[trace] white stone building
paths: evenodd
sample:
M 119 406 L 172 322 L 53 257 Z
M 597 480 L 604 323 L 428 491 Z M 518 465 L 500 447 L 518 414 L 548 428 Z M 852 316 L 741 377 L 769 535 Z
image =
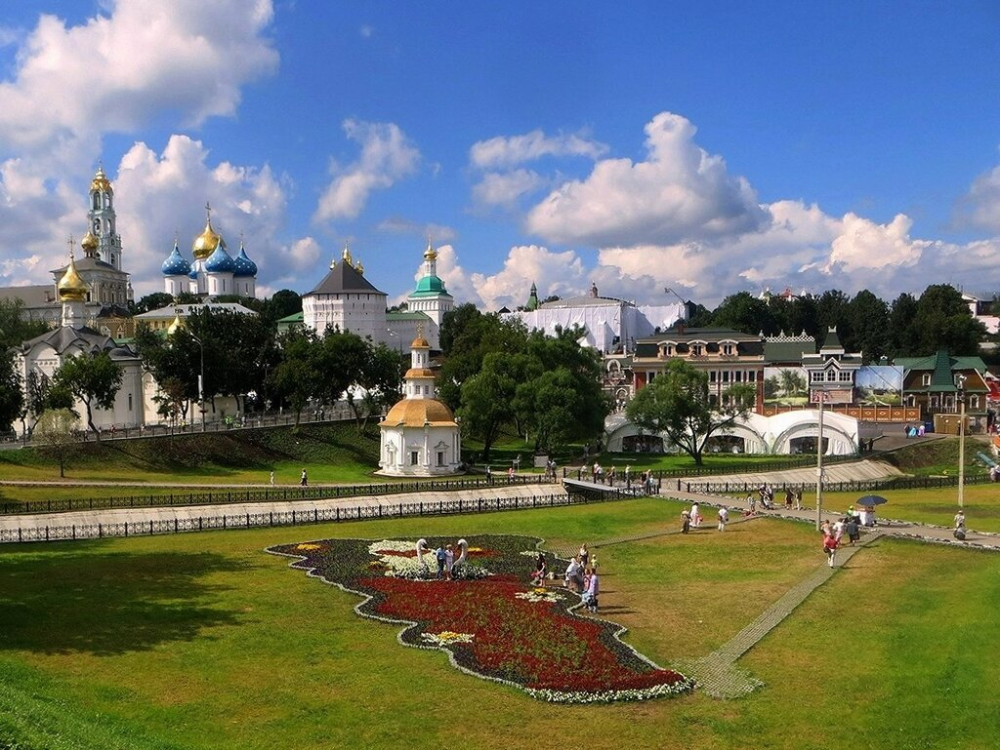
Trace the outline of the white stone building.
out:
M 186 291 L 203 299 L 232 295 L 251 298 L 256 298 L 256 277 L 258 269 L 255 263 L 248 257 L 242 239 L 239 254 L 234 258 L 229 254 L 225 240 L 211 225 L 211 207 L 206 205 L 208 217 L 205 229 L 194 241 L 192 247 L 193 262 L 187 261 L 181 254 L 176 239 L 172 250 L 161 266 L 165 292 L 175 297 Z
M 435 398 L 435 375 L 429 368 L 430 343 L 419 335 L 411 344 L 411 368 L 405 373 L 405 394 L 403 399 L 393 406 L 381 423 L 380 474 L 392 476 L 411 476 L 415 477 L 438 476 L 459 473 L 461 464 L 461 443 L 459 427 L 450 409 Z

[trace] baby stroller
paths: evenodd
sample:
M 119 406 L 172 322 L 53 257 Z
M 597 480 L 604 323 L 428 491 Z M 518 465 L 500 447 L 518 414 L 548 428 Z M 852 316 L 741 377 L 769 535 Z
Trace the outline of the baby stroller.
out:
M 955 539 L 959 541 L 965 541 L 966 537 L 966 532 L 964 527 L 959 527 L 954 530 L 953 534 Z
M 582 600 L 587 610 L 592 613 L 596 613 L 598 610 L 598 598 L 587 592 L 582 593 Z

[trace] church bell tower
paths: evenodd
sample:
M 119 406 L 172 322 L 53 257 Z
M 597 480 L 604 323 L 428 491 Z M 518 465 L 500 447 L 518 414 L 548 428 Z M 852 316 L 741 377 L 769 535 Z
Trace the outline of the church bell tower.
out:
M 101 165 L 97 171 L 92 181 L 90 189 L 89 226 L 88 231 L 80 243 L 87 257 L 98 258 L 118 270 L 122 271 L 122 249 L 121 236 L 117 233 L 113 189 Z

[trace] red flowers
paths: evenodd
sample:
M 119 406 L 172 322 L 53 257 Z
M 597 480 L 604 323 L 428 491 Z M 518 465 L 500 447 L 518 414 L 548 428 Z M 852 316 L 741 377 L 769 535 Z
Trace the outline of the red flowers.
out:
M 537 697 L 558 701 L 635 700 L 689 690 L 693 684 L 678 672 L 660 669 L 618 639 L 622 629 L 610 622 L 580 617 L 572 611 L 581 603 L 578 596 L 560 588 L 533 589 L 527 582 L 533 561 L 519 553 L 533 548 L 537 540 L 520 537 L 483 537 L 469 542 L 483 548 L 479 561 L 468 560 L 465 565 L 487 565 L 490 573 L 478 569 L 475 576 L 460 580 L 417 580 L 380 574 L 371 568 L 370 542 L 359 540 L 324 540 L 324 548 L 292 566 L 318 570 L 328 581 L 372 598 L 358 609 L 366 616 L 412 623 L 399 636 L 406 645 L 441 648 L 450 652 L 456 665 L 488 679 L 496 679 L 518 685 Z M 301 551 L 290 545 L 268 551 L 301 556 Z M 549 555 L 551 566 L 559 563 Z

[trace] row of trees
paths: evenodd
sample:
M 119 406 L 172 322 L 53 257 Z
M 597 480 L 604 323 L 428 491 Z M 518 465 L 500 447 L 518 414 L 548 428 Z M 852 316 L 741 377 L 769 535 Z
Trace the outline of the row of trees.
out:
M 575 440 L 590 441 L 601 434 L 610 405 L 601 388 L 601 363 L 599 354 L 577 343 L 584 331 L 577 329 L 558 329 L 552 337 L 537 331 L 529 332 L 520 321 L 503 319 L 493 314 L 481 314 L 474 305 L 465 304 L 446 314 L 439 337 L 445 358 L 438 381 L 441 398 L 456 411 L 462 421 L 463 433 L 483 442 L 483 460 L 487 461 L 497 438 L 506 430 L 533 438 L 534 452 L 551 452 Z
M 141 325 L 135 336 L 136 349 L 160 386 L 160 415 L 171 420 L 195 418 L 190 409 L 203 398 L 210 403 L 217 395 L 236 398 L 243 413 L 281 405 L 294 410 L 297 425 L 302 411 L 312 400 L 319 404 L 336 402 L 346 393 L 360 426 L 400 397 L 403 360 L 397 352 L 348 332 L 331 331 L 319 338 L 311 331 L 296 328 L 278 337 L 273 321 L 228 311 L 205 309 L 190 314 L 185 325 L 168 338 Z
M 745 292 L 728 296 L 712 312 L 700 305 L 694 305 L 688 325 L 728 327 L 749 334 L 763 333 L 767 335 L 807 333 L 821 346 L 830 327 L 836 327 L 841 342 L 848 351 L 862 352 L 867 363 L 876 363 L 882 358 L 924 356 L 944 348 L 954 355 L 975 355 L 986 336 L 985 327 L 973 317 L 960 292 L 949 284 L 929 285 L 918 298 L 904 292 L 889 304 L 866 289 L 851 297 L 838 290 L 829 290 L 817 296 L 805 295 L 790 300 L 776 295 L 763 299 Z

